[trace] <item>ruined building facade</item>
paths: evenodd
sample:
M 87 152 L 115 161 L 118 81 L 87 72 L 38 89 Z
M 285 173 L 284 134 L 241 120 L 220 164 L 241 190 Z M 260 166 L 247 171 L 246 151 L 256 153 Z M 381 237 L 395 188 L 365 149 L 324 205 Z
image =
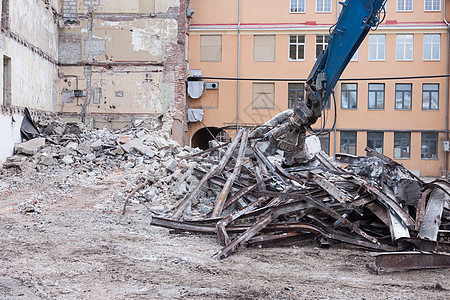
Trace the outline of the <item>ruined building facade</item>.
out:
M 28 106 L 33 116 L 58 113 L 68 120 L 75 119 L 93 123 L 97 126 L 121 127 L 134 120 L 164 114 L 173 120 L 172 137 L 181 144 L 185 144 L 186 125 L 185 102 L 185 84 L 188 59 L 187 54 L 187 21 L 186 11 L 190 0 L 141 0 L 131 1 L 109 0 L 1 0 L 2 11 L 0 49 L 3 62 L 2 81 L 2 106 L 0 138 L 3 142 L 0 148 L 0 160 L 12 154 L 14 143 L 20 142 L 20 128 L 24 108 Z

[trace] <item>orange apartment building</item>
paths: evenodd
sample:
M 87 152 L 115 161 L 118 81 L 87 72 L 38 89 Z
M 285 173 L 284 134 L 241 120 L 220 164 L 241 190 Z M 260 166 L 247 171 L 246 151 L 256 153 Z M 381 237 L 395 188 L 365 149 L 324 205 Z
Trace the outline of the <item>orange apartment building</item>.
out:
M 386 6 L 386 18 L 376 31 L 371 31 L 345 70 L 335 89 L 337 112 L 336 129 L 321 139 L 323 149 L 332 155 L 337 152 L 364 155 L 366 145 L 374 148 L 423 176 L 441 176 L 448 169 L 447 156 L 442 143 L 448 139 L 448 77 L 420 78 L 409 78 L 413 76 L 443 75 L 448 73 L 449 33 L 446 17 L 450 16 L 450 0 L 388 0 Z M 200 70 L 202 77 L 227 78 L 239 78 L 243 80 L 204 79 L 208 84 L 199 99 L 189 99 L 189 108 L 204 109 L 203 121 L 189 123 L 189 137 L 192 146 L 202 146 L 212 133 L 219 138 L 233 137 L 238 127 L 262 124 L 276 114 L 293 106 L 295 99 L 304 97 L 304 82 L 298 81 L 307 78 L 318 54 L 326 45 L 330 27 L 336 22 L 340 6 L 339 1 L 333 0 L 191 0 L 191 8 L 195 13 L 191 21 L 189 38 L 190 70 Z M 331 129 L 334 117 L 334 102 L 323 112 L 324 128 Z M 322 127 L 320 118 L 315 127 Z M 270 79 L 263 82 L 255 79 Z

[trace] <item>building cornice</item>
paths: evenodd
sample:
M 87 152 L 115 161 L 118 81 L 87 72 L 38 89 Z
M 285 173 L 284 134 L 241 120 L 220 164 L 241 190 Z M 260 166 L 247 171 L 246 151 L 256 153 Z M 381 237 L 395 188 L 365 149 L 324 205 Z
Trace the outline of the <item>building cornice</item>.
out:
M 309 31 L 328 30 L 333 24 L 315 24 L 306 22 L 308 23 L 271 23 L 249 24 L 240 24 L 240 31 Z M 404 23 L 398 23 L 382 24 L 377 28 L 380 30 L 445 30 L 448 28 L 444 22 L 406 22 Z M 191 24 L 189 28 L 190 32 L 203 31 L 237 31 L 238 27 L 237 24 Z

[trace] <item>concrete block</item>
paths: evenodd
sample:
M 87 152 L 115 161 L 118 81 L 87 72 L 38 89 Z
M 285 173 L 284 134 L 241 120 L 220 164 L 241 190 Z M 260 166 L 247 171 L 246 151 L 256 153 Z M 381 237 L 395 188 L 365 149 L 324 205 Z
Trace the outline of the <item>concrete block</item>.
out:
M 66 155 L 62 160 L 62 162 L 66 164 L 70 164 L 74 163 L 74 162 L 73 158 L 69 155 Z
M 45 143 L 45 138 L 36 138 L 20 144 L 15 145 L 15 152 L 17 153 L 21 153 L 29 155 L 33 155 L 37 153 L 38 151 L 44 147 Z
M 101 150 L 103 146 L 102 145 L 102 141 L 100 140 L 95 141 L 94 143 L 92 143 L 90 147 L 94 150 L 96 151 Z

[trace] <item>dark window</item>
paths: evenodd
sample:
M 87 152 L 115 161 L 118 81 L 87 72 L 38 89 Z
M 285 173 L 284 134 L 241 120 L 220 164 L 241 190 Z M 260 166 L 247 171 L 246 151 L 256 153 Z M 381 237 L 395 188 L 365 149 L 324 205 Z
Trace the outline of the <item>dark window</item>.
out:
M 323 135 L 319 136 L 319 137 L 321 144 L 321 149 L 329 155 L 330 153 L 330 136 L 328 133 L 327 135 Z
M 396 84 L 395 105 L 395 109 L 400 110 L 411 110 L 412 104 L 412 84 Z
M 395 132 L 394 135 L 394 158 L 410 158 L 410 147 L 411 135 L 412 134 L 408 133 Z
M 304 83 L 289 83 L 288 86 L 288 108 L 294 108 L 297 101 L 304 101 Z
M 292 13 L 305 12 L 305 0 L 291 0 L 290 3 L 290 12 Z
M 378 84 L 371 83 L 368 87 L 368 109 L 381 110 L 385 109 L 384 108 L 385 94 L 385 85 L 383 84 Z
M 8 30 L 9 30 L 9 0 L 3 0 L 1 5 L 2 5 L 1 25 L 2 28 Z
M 289 52 L 289 59 L 292 60 L 304 60 L 305 58 L 305 36 L 303 35 L 290 35 Z
M 367 147 L 369 147 L 375 150 L 380 153 L 383 153 L 383 147 L 384 141 L 383 132 L 367 132 Z
M 422 103 L 422 109 L 425 110 L 438 110 L 439 108 L 439 84 L 423 84 Z
M 341 108 L 346 109 L 356 109 L 357 107 L 357 84 L 355 83 L 342 83 L 341 86 Z
M 357 133 L 353 131 L 349 131 L 345 132 L 341 132 L 340 137 L 340 152 L 349 154 L 354 155 L 356 155 L 357 137 Z
M 438 159 L 438 133 L 422 133 L 421 150 L 421 158 L 424 159 Z
M 3 69 L 3 106 L 7 106 L 11 105 L 11 98 L 12 100 L 11 93 L 11 89 L 12 85 L 11 78 L 12 69 L 11 62 L 11 58 L 6 56 L 3 56 L 3 64 L 4 62 Z

